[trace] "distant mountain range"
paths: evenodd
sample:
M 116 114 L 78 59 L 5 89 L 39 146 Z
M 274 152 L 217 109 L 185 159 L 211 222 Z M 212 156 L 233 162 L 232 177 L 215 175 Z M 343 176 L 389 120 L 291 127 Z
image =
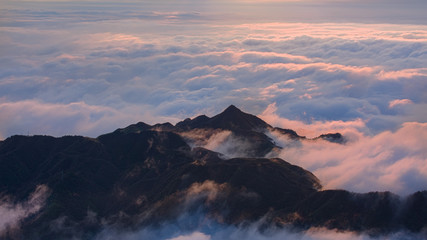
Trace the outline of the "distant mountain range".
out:
M 310 172 L 274 156 L 274 152 L 284 147 L 276 144 L 270 136 L 271 132 L 285 136 L 297 144 L 302 141 L 328 141 L 338 144 L 345 144 L 345 139 L 340 133 L 327 133 L 313 139 L 308 139 L 289 129 L 274 128 L 254 115 L 243 112 L 234 106 L 230 106 L 221 113 L 211 118 L 204 115 L 182 121 L 174 125 L 169 123 L 150 125 L 140 122 L 94 138 L 71 136 L 56 138 L 49 136 L 13 136 L 0 142 L 0 203 L 7 216 L 0 216 L 0 239 L 92 239 L 106 225 L 113 225 L 118 228 L 134 228 L 159 225 L 164 222 L 178 221 L 183 214 L 197 214 L 221 224 L 238 225 L 262 220 L 264 227 L 291 227 L 297 231 L 315 227 L 319 227 L 368 233 L 372 235 L 400 231 L 421 232 L 427 228 L 427 191 L 417 192 L 404 198 L 389 192 L 354 193 L 342 190 L 323 190 L 319 180 Z M 232 144 L 237 141 L 245 144 Z

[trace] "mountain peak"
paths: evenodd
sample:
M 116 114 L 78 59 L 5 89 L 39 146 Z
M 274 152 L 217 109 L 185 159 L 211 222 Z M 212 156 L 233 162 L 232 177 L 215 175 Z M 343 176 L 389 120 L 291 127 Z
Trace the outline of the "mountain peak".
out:
M 219 128 L 231 130 L 262 130 L 270 126 L 265 122 L 259 118 L 253 115 L 246 113 L 242 111 L 234 105 L 231 105 L 221 113 L 215 116 L 210 119 L 210 125 L 215 128 Z
M 259 118 L 253 115 L 246 113 L 242 111 L 234 105 L 231 105 L 224 110 L 224 111 L 217 115 L 211 118 L 204 115 L 199 116 L 193 119 L 187 119 L 176 124 L 176 127 L 183 129 L 206 128 L 221 129 L 229 130 L 250 131 L 254 131 L 263 130 L 271 126 Z
M 226 108 L 223 112 L 224 113 L 243 113 L 240 109 L 233 105 L 230 105 L 230 106 Z

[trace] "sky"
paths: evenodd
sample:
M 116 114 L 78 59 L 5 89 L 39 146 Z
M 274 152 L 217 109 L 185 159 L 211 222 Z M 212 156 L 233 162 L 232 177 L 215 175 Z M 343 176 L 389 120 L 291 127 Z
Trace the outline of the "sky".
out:
M 293 129 L 301 135 L 313 137 L 330 132 L 342 132 L 349 141 L 345 147 L 339 149 L 334 145 L 308 145 L 296 150 L 282 154 L 284 159 L 313 171 L 327 188 L 342 188 L 354 191 L 392 190 L 402 195 L 427 188 L 427 47 L 427 0 L 392 0 L 264 1 L 244 0 L 124 1 L 116 2 L 94 1 L 21 1 L 3 0 L 0 9 L 0 140 L 16 134 L 31 135 L 80 135 L 92 137 L 141 121 L 151 124 L 162 122 L 175 122 L 202 114 L 213 116 L 232 104 L 247 112 L 258 116 L 274 126 Z M 353 173 L 342 176 L 342 170 Z

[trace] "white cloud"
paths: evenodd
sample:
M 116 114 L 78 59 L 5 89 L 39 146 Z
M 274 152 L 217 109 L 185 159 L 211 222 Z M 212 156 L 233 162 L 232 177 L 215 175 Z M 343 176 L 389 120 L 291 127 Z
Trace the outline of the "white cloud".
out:
M 50 194 L 50 189 L 45 185 L 38 185 L 34 191 L 28 198 L 26 201 L 19 202 L 15 203 L 10 197 L 4 196 L 0 199 L 0 236 L 10 230 L 15 230 L 13 229 L 19 228 L 20 222 L 29 216 L 36 213 L 41 210 L 44 205 L 47 198 Z
M 209 240 L 211 239 L 210 236 L 200 232 L 194 232 L 188 235 L 183 235 L 176 237 L 168 239 L 169 240 Z
M 299 126 L 306 128 L 319 134 L 320 132 L 327 133 L 341 132 L 349 141 L 344 145 L 322 141 L 306 141 L 296 144 L 290 139 L 276 132 L 270 134 L 278 144 L 285 147 L 279 155 L 285 160 L 313 172 L 320 180 L 325 189 L 344 189 L 356 192 L 383 191 L 389 191 L 403 195 L 409 194 L 422 189 L 427 189 L 427 152 L 423 144 L 427 141 L 427 123 L 410 122 L 405 123 L 395 132 L 387 131 L 371 136 L 364 135 L 359 129 L 364 127 L 363 122 L 315 122 L 309 124 L 278 118 L 275 114 L 266 113 L 266 118 L 272 117 L 284 127 L 295 129 Z

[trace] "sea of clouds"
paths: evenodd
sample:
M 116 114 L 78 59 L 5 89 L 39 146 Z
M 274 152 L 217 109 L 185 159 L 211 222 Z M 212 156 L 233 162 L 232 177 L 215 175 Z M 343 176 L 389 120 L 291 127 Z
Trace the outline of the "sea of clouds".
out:
M 343 188 L 356 191 L 391 190 L 403 195 L 427 188 L 427 154 L 424 146 L 427 141 L 426 123 L 427 119 L 427 25 L 423 24 L 423 17 L 409 7 L 401 10 L 413 12 L 413 24 L 398 24 L 386 18 L 368 24 L 363 22 L 349 23 L 338 17 L 335 22 L 316 21 L 294 22 L 265 14 L 265 18 L 244 18 L 254 14 L 248 9 L 232 14 L 226 11 L 226 4 L 221 8 L 186 1 L 186 4 L 134 3 L 119 4 L 73 3 L 10 3 L 1 9 L 0 44 L 2 51 L 0 59 L 0 138 L 4 139 L 15 134 L 82 135 L 94 137 L 138 121 L 150 123 L 169 122 L 175 123 L 185 118 L 203 114 L 213 116 L 232 103 L 247 112 L 257 115 L 272 125 L 296 130 L 298 134 L 311 138 L 327 132 L 342 132 L 349 141 L 346 145 L 307 143 L 293 150 L 285 149 L 279 157 L 315 172 L 326 188 Z M 236 157 L 220 144 L 215 145 L 218 139 L 229 140 L 228 133 L 220 133 L 212 144 L 204 146 Z M 389 6 L 401 6 L 398 0 Z M 244 138 L 239 144 L 244 149 Z M 252 6 L 233 4 L 229 6 Z M 284 140 L 277 136 L 278 143 Z
M 232 103 L 245 111 L 259 116 L 273 126 L 294 129 L 301 135 L 313 137 L 330 132 L 341 132 L 349 141 L 344 145 L 322 142 L 308 142 L 294 148 L 284 148 L 280 155 L 285 160 L 314 172 L 326 188 L 340 188 L 360 192 L 389 190 L 404 195 L 427 188 L 427 113 L 427 23 L 423 13 L 424 1 L 373 1 L 328 1 L 329 6 L 303 2 L 297 3 L 272 3 L 262 8 L 250 1 L 237 1 L 231 5 L 209 1 L 202 5 L 189 0 L 181 4 L 146 2 L 129 2 L 125 4 L 73 3 L 39 3 L 7 1 L 0 9 L 0 140 L 16 134 L 81 135 L 93 137 L 139 121 L 150 123 L 167 122 L 175 123 L 185 118 L 205 114 L 212 117 Z M 171 239 L 220 239 L 223 233 L 240 239 L 241 233 L 238 228 L 228 228 L 213 234 L 198 232 L 169 237 Z M 289 140 L 272 132 L 270 136 L 279 144 L 287 146 Z M 221 133 L 215 138 L 229 140 L 227 133 Z M 309 235 L 294 235 L 295 239 L 311 239 Z M 221 149 L 221 145 L 210 144 L 208 148 Z M 250 235 L 255 239 L 265 239 L 255 233 Z M 365 239 L 366 236 L 351 236 L 351 239 Z M 280 233 L 268 239 L 280 238 Z M 13 217 L 6 221 L 17 222 Z M 18 216 L 25 216 L 31 209 Z
M 275 103 L 280 117 L 308 124 L 318 121 L 364 121 L 368 135 L 388 130 L 397 130 L 404 122 L 426 122 L 427 80 L 427 26 L 417 22 L 413 24 L 322 22 L 286 22 L 274 17 L 245 20 L 244 9 L 234 15 L 221 15 L 226 7 L 210 10 L 209 6 L 198 4 L 188 4 L 143 4 L 113 5 L 103 4 L 15 5 L 1 9 L 0 44 L 2 51 L 0 58 L 0 138 L 5 138 L 15 134 L 48 134 L 57 136 L 72 134 L 95 136 L 138 121 L 153 123 L 168 121 L 174 123 L 186 117 L 204 114 L 212 116 L 231 104 L 257 115 L 265 111 L 270 104 Z

